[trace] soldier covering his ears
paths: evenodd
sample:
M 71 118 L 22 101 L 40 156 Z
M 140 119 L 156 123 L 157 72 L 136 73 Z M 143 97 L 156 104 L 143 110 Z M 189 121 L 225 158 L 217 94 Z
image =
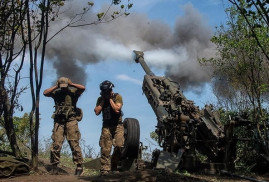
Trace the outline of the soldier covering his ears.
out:
M 53 142 L 51 146 L 51 155 L 50 159 L 53 167 L 52 169 L 53 174 L 58 174 L 58 169 L 57 165 L 59 164 L 60 160 L 60 153 L 65 137 L 66 137 L 71 149 L 73 157 L 73 161 L 77 166 L 76 170 L 75 175 L 81 175 L 83 171 L 82 165 L 83 161 L 83 158 L 80 146 L 79 145 L 80 136 L 81 136 L 78 126 L 78 121 L 82 120 L 82 110 L 76 107 L 76 104 L 80 95 L 84 92 L 85 88 L 83 85 L 72 83 L 70 79 L 65 77 L 60 77 L 55 86 L 52 87 L 45 90 L 43 94 L 48 97 L 53 97 L 55 104 L 55 110 L 53 114 L 52 118 L 54 118 L 54 125 L 52 137 Z
M 121 150 L 124 144 L 124 128 L 122 122 L 122 114 L 121 110 L 123 103 L 121 95 L 117 93 L 113 93 L 112 89 L 114 86 L 110 81 L 106 80 L 100 84 L 101 96 L 97 100 L 96 106 L 94 109 L 95 114 L 98 115 L 102 112 L 103 119 L 103 123 L 101 135 L 100 139 L 99 144 L 101 148 L 101 174 L 105 174 L 111 171 L 117 170 L 117 166 L 120 158 Z M 110 154 L 112 149 L 112 145 L 114 146 L 114 151 L 111 157 Z

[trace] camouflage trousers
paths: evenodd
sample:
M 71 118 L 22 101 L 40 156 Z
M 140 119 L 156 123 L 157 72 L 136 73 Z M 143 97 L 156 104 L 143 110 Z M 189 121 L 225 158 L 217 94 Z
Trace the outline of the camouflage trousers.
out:
M 72 152 L 73 160 L 74 164 L 82 164 L 83 160 L 81 149 L 79 145 L 79 141 L 81 136 L 78 126 L 78 122 L 77 120 L 73 120 L 63 123 L 59 123 L 55 121 L 54 124 L 53 133 L 51 139 L 52 137 L 53 142 L 51 146 L 51 154 L 50 159 L 52 164 L 58 164 L 60 161 L 60 154 L 63 143 L 66 137 Z
M 101 166 L 101 171 L 106 171 L 115 170 L 117 169 L 118 161 L 120 160 L 121 148 L 123 147 L 124 143 L 124 128 L 122 124 L 120 124 L 116 126 L 103 126 L 101 135 L 100 139 L 99 144 L 101 148 L 101 160 L 100 158 Z M 112 145 L 114 146 L 114 150 L 112 156 L 111 155 Z

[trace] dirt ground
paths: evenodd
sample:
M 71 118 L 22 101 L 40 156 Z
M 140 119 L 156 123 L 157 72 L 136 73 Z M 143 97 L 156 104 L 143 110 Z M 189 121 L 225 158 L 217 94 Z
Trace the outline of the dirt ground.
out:
M 128 171 L 110 174 L 105 176 L 101 176 L 97 173 L 93 174 L 85 173 L 81 176 L 75 176 L 72 168 L 61 166 L 59 175 L 54 175 L 50 174 L 51 166 L 47 165 L 39 167 L 40 173 L 34 173 L 27 175 L 16 176 L 7 178 L 0 178 L 0 182 L 80 182 L 84 181 L 99 182 L 103 181 L 112 182 L 146 182 L 205 182 L 240 182 L 257 181 L 255 182 L 261 181 L 265 181 L 269 182 L 269 175 L 261 177 L 262 176 L 257 176 L 251 180 L 241 179 L 239 178 L 220 175 L 188 174 L 177 174 L 169 172 L 162 170 L 154 170 L 150 169 L 142 170 L 138 170 L 131 172 Z

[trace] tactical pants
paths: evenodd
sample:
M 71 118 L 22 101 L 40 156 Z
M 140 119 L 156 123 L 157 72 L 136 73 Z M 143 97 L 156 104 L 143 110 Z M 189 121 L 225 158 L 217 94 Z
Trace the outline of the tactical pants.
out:
M 78 126 L 78 122 L 77 120 L 73 120 L 63 123 L 59 123 L 55 121 L 54 124 L 53 133 L 51 139 L 52 137 L 53 142 L 51 146 L 51 155 L 50 159 L 52 164 L 58 164 L 60 161 L 60 152 L 65 138 L 65 136 L 67 140 L 71 149 L 73 157 L 73 162 L 76 164 L 82 164 L 83 160 L 81 149 L 79 145 L 79 141 L 81 136 Z
M 99 144 L 101 148 L 101 171 L 105 171 L 116 170 L 117 168 L 118 162 L 120 158 L 121 150 L 124 144 L 124 128 L 122 124 L 120 124 L 116 126 L 103 126 L 101 135 L 100 139 Z M 110 154 L 112 149 L 112 145 L 114 146 L 114 150 L 112 156 Z

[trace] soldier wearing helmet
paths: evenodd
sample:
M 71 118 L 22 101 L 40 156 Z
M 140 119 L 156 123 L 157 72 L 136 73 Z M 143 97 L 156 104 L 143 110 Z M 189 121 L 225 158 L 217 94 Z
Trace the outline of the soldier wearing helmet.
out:
M 55 104 L 55 110 L 53 114 L 52 118 L 54 118 L 54 125 L 52 137 L 53 142 L 51 146 L 51 154 L 50 159 L 53 167 L 51 172 L 54 174 L 58 174 L 59 170 L 57 166 L 60 161 L 60 153 L 65 137 L 67 139 L 71 149 L 73 157 L 73 161 L 77 166 L 76 170 L 75 175 L 81 175 L 83 171 L 82 165 L 83 159 L 81 149 L 79 145 L 80 135 L 81 135 L 78 127 L 78 123 L 82 118 L 82 110 L 76 106 L 78 99 L 85 89 L 83 85 L 72 83 L 70 79 L 65 77 L 60 77 L 57 82 L 55 86 L 52 87 L 45 90 L 43 94 L 48 97 L 53 97 Z
M 111 171 L 117 170 L 118 162 L 120 158 L 121 150 L 124 144 L 124 128 L 122 122 L 122 113 L 121 109 L 123 104 L 122 97 L 119 93 L 113 93 L 113 89 L 114 85 L 110 81 L 106 80 L 100 84 L 100 91 L 101 89 L 100 96 L 97 100 L 96 106 L 94 109 L 95 114 L 98 115 L 102 112 L 103 122 L 102 130 L 100 139 L 99 144 L 101 148 L 101 171 L 100 169 L 101 174 L 105 174 Z M 112 156 L 111 155 L 112 146 L 114 146 L 114 150 Z

